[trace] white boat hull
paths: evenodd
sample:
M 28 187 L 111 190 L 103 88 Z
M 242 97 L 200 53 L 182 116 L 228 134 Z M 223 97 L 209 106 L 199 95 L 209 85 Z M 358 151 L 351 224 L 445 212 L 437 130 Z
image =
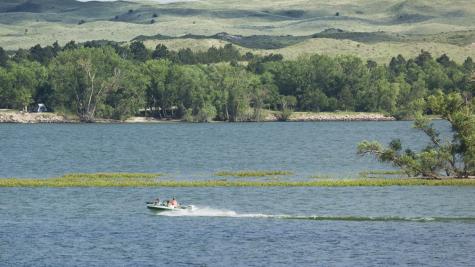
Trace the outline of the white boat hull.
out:
M 147 208 L 156 211 L 175 211 L 192 210 L 193 208 L 193 206 L 181 206 L 177 207 L 161 205 L 157 204 L 147 204 Z

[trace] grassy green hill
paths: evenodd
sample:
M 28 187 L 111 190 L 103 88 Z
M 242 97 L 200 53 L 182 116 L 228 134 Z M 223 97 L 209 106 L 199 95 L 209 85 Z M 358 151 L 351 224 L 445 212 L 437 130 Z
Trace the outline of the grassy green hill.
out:
M 58 40 L 61 44 L 71 40 L 82 41 L 104 39 L 118 41 L 129 41 L 137 37 L 147 41 L 151 47 L 162 41 L 173 49 L 185 47 L 188 42 L 193 48 L 206 49 L 208 44 L 219 45 L 231 42 L 245 50 L 251 49 L 260 53 L 281 52 L 291 58 L 303 53 L 350 53 L 382 61 L 397 53 L 410 54 L 426 49 L 436 54 L 444 52 L 458 59 L 475 55 L 475 2 L 471 0 L 339 0 L 332 1 L 316 0 L 267 0 L 255 1 L 207 0 L 162 4 L 156 1 L 130 2 L 123 1 L 111 2 L 80 2 L 73 0 L 1 0 L 0 5 L 0 46 L 9 49 L 26 48 L 39 43 L 45 45 Z

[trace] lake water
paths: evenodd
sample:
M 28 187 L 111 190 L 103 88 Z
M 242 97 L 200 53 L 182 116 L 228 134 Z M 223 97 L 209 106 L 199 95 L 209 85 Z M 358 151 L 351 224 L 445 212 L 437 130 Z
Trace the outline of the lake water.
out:
M 475 261 L 475 187 L 350 187 L 346 188 L 0 188 L 0 266 L 377 266 L 400 265 L 427 266 L 472 266 Z M 374 139 L 386 142 L 397 136 L 416 149 L 421 147 L 428 141 L 411 127 L 411 122 L 327 122 L 319 123 L 106 125 L 32 125 L 0 124 L 0 177 L 49 177 L 71 172 L 121 171 L 128 172 L 167 172 L 167 179 L 210 179 L 217 170 L 270 169 L 291 170 L 301 177 L 317 174 L 345 176 L 364 170 L 386 168 L 369 159 L 355 156 L 355 144 L 362 139 Z M 145 209 L 145 202 L 157 196 L 166 197 L 176 196 L 183 203 L 197 206 L 191 211 L 158 214 Z M 447 125 L 438 121 L 438 127 L 447 133 Z
M 412 122 L 321 122 L 319 123 L 253 123 L 231 124 L 227 123 L 203 124 L 40 124 L 33 125 L 7 124 L 0 125 L 0 177 L 51 177 L 73 172 L 143 172 L 164 173 L 169 177 L 175 179 L 209 179 L 216 171 L 231 170 L 282 170 L 293 171 L 297 177 L 306 177 L 316 175 L 340 177 L 356 177 L 360 171 L 389 168 L 370 158 L 363 158 L 356 155 L 356 144 L 364 139 L 381 141 L 386 144 L 393 138 L 399 138 L 412 148 L 421 149 L 428 141 L 421 133 L 412 128 Z M 447 125 L 442 122 L 436 122 L 442 130 L 447 131 Z

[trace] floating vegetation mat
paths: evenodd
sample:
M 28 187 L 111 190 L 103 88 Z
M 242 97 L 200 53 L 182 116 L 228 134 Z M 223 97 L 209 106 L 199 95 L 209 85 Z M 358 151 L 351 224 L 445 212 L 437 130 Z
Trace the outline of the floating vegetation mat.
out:
M 475 179 L 458 179 L 434 180 L 407 178 L 377 179 L 368 178 L 356 179 L 331 179 L 304 181 L 281 181 L 277 180 L 263 181 L 221 180 L 213 180 L 181 181 L 156 179 L 161 174 L 135 174 L 117 173 L 115 174 L 105 173 L 99 174 L 70 174 L 55 178 L 35 179 L 7 178 L 0 179 L 0 187 L 340 187 L 363 186 L 475 186 Z
M 156 178 L 160 176 L 162 176 L 162 174 L 156 173 L 71 173 L 65 175 L 59 178 L 68 179 L 74 179 L 78 178 L 83 179 L 130 179 L 151 178 Z
M 72 173 L 59 177 L 52 178 L 34 179 L 4 178 L 0 179 L 0 187 L 128 187 L 151 186 L 156 183 L 156 178 L 160 177 L 162 174 L 152 173 Z
M 364 171 L 359 173 L 359 177 L 364 178 L 385 178 L 389 177 L 392 178 L 403 177 L 407 177 L 405 173 L 403 171 L 397 170 L 371 170 L 369 171 Z
M 225 177 L 257 177 L 276 176 L 282 176 L 293 175 L 293 173 L 289 171 L 279 171 L 281 170 L 274 171 L 276 170 L 272 171 L 266 170 L 268 171 L 238 171 L 234 172 L 230 171 L 224 171 L 215 173 L 216 176 Z

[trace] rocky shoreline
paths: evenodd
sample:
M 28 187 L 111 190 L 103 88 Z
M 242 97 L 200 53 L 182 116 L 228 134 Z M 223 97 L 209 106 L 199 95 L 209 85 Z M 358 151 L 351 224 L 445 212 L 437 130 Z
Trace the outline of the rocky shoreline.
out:
M 0 123 L 70 123 L 79 122 L 76 120 L 70 119 L 64 116 L 53 113 L 35 113 L 17 112 L 9 111 L 7 112 L 0 112 Z
M 345 112 L 324 112 L 320 113 L 312 112 L 294 112 L 287 121 L 296 122 L 307 122 L 330 121 L 392 121 L 397 120 L 391 116 L 385 116 L 384 114 L 378 113 L 353 112 L 349 113 Z M 276 114 L 269 114 L 264 121 L 278 121 L 279 119 Z
M 396 120 L 394 117 L 388 116 L 378 113 L 347 113 L 343 112 L 341 113 L 337 112 L 333 113 L 329 112 L 325 113 L 299 112 L 294 112 L 287 121 L 294 122 L 307 122 L 330 121 L 392 121 Z M 30 113 L 9 111 L 5 112 L 0 111 L 0 123 L 79 123 L 78 118 L 70 118 L 54 113 Z M 99 123 L 171 123 L 181 122 L 178 120 L 162 120 L 153 118 L 139 117 L 133 117 L 124 121 L 106 120 L 101 119 L 96 122 Z M 270 113 L 261 121 L 266 122 L 274 122 L 279 121 L 278 115 L 275 113 Z

